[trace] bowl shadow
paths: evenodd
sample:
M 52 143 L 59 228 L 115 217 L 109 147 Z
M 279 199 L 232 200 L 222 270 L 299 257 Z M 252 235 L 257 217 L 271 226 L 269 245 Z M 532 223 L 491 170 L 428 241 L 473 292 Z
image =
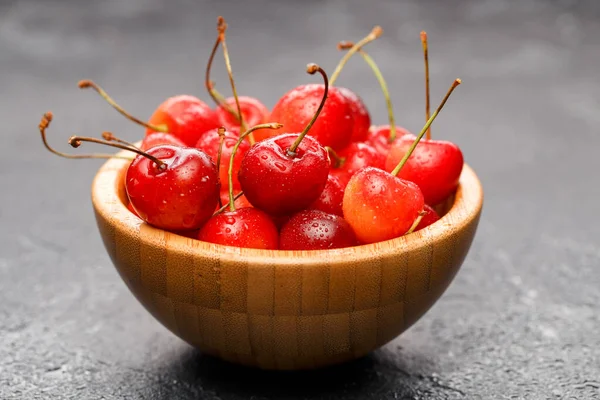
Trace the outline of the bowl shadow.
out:
M 193 397 L 195 392 L 201 399 L 207 392 L 212 393 L 220 399 L 372 399 L 389 398 L 413 398 L 426 383 L 424 378 L 428 371 L 436 370 L 431 361 L 417 354 L 406 355 L 399 349 L 388 346 L 373 352 L 366 356 L 343 364 L 313 370 L 293 371 L 267 371 L 233 364 L 202 353 L 192 348 L 186 349 L 170 366 L 169 376 L 177 381 L 181 392 L 177 394 L 172 392 L 165 394 L 164 399 Z

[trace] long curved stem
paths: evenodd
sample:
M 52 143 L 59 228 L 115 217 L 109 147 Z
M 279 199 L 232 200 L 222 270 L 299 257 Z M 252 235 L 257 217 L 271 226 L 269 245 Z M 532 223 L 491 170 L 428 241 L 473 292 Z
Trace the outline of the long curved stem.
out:
M 168 133 L 168 127 L 165 125 L 159 125 L 155 126 L 141 120 L 133 116 L 126 111 L 119 105 L 99 86 L 94 82 L 90 80 L 81 80 L 78 84 L 79 88 L 83 89 L 88 88 L 92 88 L 106 101 L 115 109 L 126 118 L 133 122 L 142 126 L 146 128 L 157 132 Z
M 161 171 L 165 170 L 167 168 L 167 164 L 161 160 L 139 149 L 130 147 L 122 144 L 95 138 L 78 136 L 71 136 L 68 142 L 72 147 L 77 148 L 81 145 L 81 142 L 88 142 L 105 145 L 125 150 L 131 151 L 147 158 L 156 164 Z
M 332 87 L 339 76 L 341 71 L 349 59 L 359 50 L 365 45 L 373 41 L 382 35 L 383 29 L 379 26 L 375 26 L 369 34 L 354 45 L 342 58 L 331 76 L 330 83 Z
M 426 116 L 427 121 L 430 117 L 430 88 L 429 71 L 428 48 L 428 42 L 427 33 L 423 30 L 420 35 L 421 39 L 424 57 L 425 75 L 425 98 L 426 102 L 425 106 Z M 431 139 L 431 131 L 432 130 L 428 129 L 426 135 L 426 139 L 429 140 Z
M 43 144 L 47 150 L 54 154 L 64 158 L 73 159 L 110 159 L 115 158 L 128 160 L 132 160 L 132 158 L 118 155 L 104 154 L 99 153 L 95 154 L 84 154 L 74 155 L 61 152 L 51 147 L 47 141 L 46 131 L 50 124 L 53 119 L 53 115 L 52 112 L 46 112 L 42 117 L 39 125 L 39 129 Z
M 233 192 L 233 172 L 234 158 L 241 143 L 247 136 L 251 135 L 253 131 L 260 129 L 278 129 L 284 126 L 283 124 L 277 123 L 266 123 L 254 126 L 243 133 L 239 138 L 232 150 L 229 162 L 228 178 L 229 192 L 229 199 L 230 211 L 235 211 L 234 199 Z
M 395 168 L 391 173 L 392 175 L 396 176 L 400 171 L 409 158 L 431 124 L 435 119 L 444 106 L 450 96 L 456 87 L 461 84 L 461 80 L 457 78 L 453 83 L 440 104 L 428 120 L 411 146 L 404 156 Z
M 315 122 L 323 108 L 325 104 L 328 94 L 329 83 L 327 75 L 323 69 L 316 64 L 312 63 L 307 65 L 306 72 L 312 75 L 318 72 L 322 75 L 324 82 L 324 93 L 320 104 L 317 110 L 311 120 L 301 133 L 296 140 L 288 150 L 288 155 L 291 157 L 295 157 L 297 148 Z

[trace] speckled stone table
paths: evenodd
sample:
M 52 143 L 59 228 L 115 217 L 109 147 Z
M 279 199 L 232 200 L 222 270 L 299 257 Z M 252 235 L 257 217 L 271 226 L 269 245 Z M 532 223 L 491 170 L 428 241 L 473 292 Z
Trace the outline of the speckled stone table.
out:
M 106 0 L 93 2 L 48 0 L 0 1 L 0 149 L 0 399 L 493 399 L 591 399 L 600 397 L 600 228 L 598 210 L 600 191 L 600 79 L 600 3 L 596 1 L 313 1 L 228 1 Z M 440 301 L 409 331 L 372 355 L 353 363 L 316 372 L 270 373 L 232 366 L 199 354 L 160 326 L 130 294 L 111 265 L 96 229 L 89 197 L 89 186 L 100 161 L 69 161 L 50 155 L 41 145 L 36 128 L 40 115 L 49 108 L 57 115 L 49 139 L 63 150 L 69 134 L 97 134 L 106 129 L 137 141 L 142 131 L 121 117 L 92 93 L 77 90 L 78 79 L 95 79 L 134 114 L 145 117 L 167 96 L 188 92 L 208 100 L 203 88 L 203 68 L 215 35 L 215 19 L 220 13 L 229 20 L 229 44 L 240 93 L 256 95 L 271 107 L 288 88 L 314 79 L 303 72 L 306 62 L 317 62 L 331 71 L 340 57 L 334 46 L 338 40 L 357 40 L 378 23 L 386 32 L 370 49 L 389 82 L 399 123 L 415 131 L 423 125 L 423 84 L 419 30 L 429 32 L 433 99 L 439 99 L 455 76 L 464 81 L 432 128 L 433 136 L 456 141 L 484 183 L 486 202 L 477 237 L 462 270 Z M 365 100 L 376 123 L 385 123 L 385 105 L 374 78 L 358 58 L 343 73 L 338 83 L 355 89 Z M 228 85 L 220 59 L 214 77 L 224 92 Z

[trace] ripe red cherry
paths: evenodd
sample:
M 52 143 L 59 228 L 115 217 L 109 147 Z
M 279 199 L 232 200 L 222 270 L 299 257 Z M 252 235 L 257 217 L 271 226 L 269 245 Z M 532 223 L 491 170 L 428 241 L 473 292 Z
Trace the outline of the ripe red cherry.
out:
M 210 219 L 201 229 L 198 236 L 198 240 L 224 245 L 249 248 L 268 249 L 278 249 L 279 232 L 271 217 L 261 210 L 251 207 L 236 209 L 232 186 L 233 160 L 240 145 L 252 131 L 261 128 L 277 128 L 279 124 L 264 124 L 255 126 L 241 135 L 233 149 L 228 171 L 229 187 L 229 209 L 219 212 Z
M 179 139 L 175 136 L 169 133 L 156 132 L 151 134 L 144 137 L 140 146 L 141 150 L 145 151 L 153 147 L 160 145 L 170 145 L 182 147 L 186 147 L 185 143 L 184 143 Z
M 255 208 L 242 208 L 231 211 L 225 211 L 212 217 L 201 229 L 198 235 L 198 239 L 202 241 L 223 245 L 247 248 L 264 249 L 274 250 L 278 248 L 278 231 L 273 222 L 267 214 Z
M 133 214 L 137 217 L 139 218 L 139 216 L 129 201 L 127 204 L 127 209 Z
M 345 97 L 337 88 L 331 88 L 320 116 L 314 124 L 309 134 L 313 137 L 323 146 L 328 146 L 337 150 L 346 147 L 350 141 L 354 127 L 352 110 Z M 286 132 L 299 132 L 307 125 L 318 108 L 326 88 L 321 84 L 305 84 L 297 87 L 289 91 L 277 102 L 272 111 L 270 119 L 282 123 L 285 127 Z
M 322 250 L 349 247 L 357 245 L 357 239 L 350 225 L 340 216 L 331 214 L 318 210 L 305 210 L 296 214 L 282 227 L 280 235 L 279 246 L 280 250 Z
M 219 124 L 214 110 L 201 100 L 191 95 L 178 95 L 169 98 L 159 105 L 149 119 L 149 124 L 156 126 L 161 127 L 161 131 L 170 133 L 178 138 L 188 146 L 194 146 L 197 142 L 201 134 L 211 129 L 217 128 Z M 155 130 L 148 128 L 146 134 L 149 135 L 155 132 Z
M 394 169 L 391 173 L 376 168 L 368 167 L 357 172 L 350 180 L 345 191 L 343 203 L 344 216 L 353 229 L 358 239 L 363 243 L 372 243 L 392 239 L 406 234 L 413 231 L 418 223 L 425 204 L 422 192 L 415 183 L 401 179 L 396 176 L 403 168 L 408 158 L 443 107 L 455 87 L 461 83 L 458 78 L 453 83 L 450 89 L 433 115 L 430 117 L 404 158 Z
M 415 232 L 419 230 L 423 229 L 431 225 L 440 219 L 440 217 L 437 213 L 433 208 L 426 204 L 424 206 L 422 218 L 419 223 L 414 230 Z
M 383 169 L 385 164 L 385 156 L 377 151 L 374 147 L 366 143 L 360 142 L 354 142 L 337 154 L 338 162 L 339 166 L 335 165 L 334 166 L 330 173 L 338 177 L 344 188 L 345 188 L 348 182 L 353 175 L 360 170 L 368 166 Z
M 310 207 L 310 209 L 320 210 L 329 214 L 333 214 L 343 216 L 342 204 L 344 192 L 344 187 L 339 179 L 330 172 L 325 187 L 318 198 Z
M 416 147 L 404 166 L 398 174 L 400 178 L 412 181 L 418 185 L 423 193 L 427 204 L 437 205 L 457 189 L 464 162 L 463 155 L 459 147 L 454 143 L 447 141 L 422 139 Z M 385 164 L 385 169 L 390 172 L 408 152 L 414 141 L 414 136 L 404 136 L 396 141 L 391 148 Z
M 310 206 L 319 196 L 326 185 L 329 168 L 329 158 L 327 152 L 315 138 L 306 135 L 324 107 L 328 91 L 327 75 L 320 67 L 314 64 L 309 64 L 307 68 L 308 73 L 320 72 L 325 82 L 325 90 L 319 107 L 301 134 L 284 134 L 256 143 L 245 155 L 239 173 L 239 179 L 241 187 L 250 203 L 256 207 L 272 215 L 282 215 L 294 213 Z
M 239 138 L 239 134 L 236 127 L 226 131 L 223 141 L 222 153 L 220 158 L 219 173 L 220 179 L 222 184 L 223 190 L 227 190 L 228 186 L 228 172 L 230 159 L 233 149 Z M 220 137 L 217 128 L 203 134 L 195 147 L 200 149 L 207 153 L 217 163 L 220 144 Z M 234 158 L 233 188 L 238 189 L 240 186 L 237 176 L 243 157 L 250 147 L 247 141 L 241 143 Z
M 353 128 L 351 136 L 351 142 L 363 141 L 366 140 L 368 135 L 371 124 L 371 120 L 370 115 L 366 106 L 360 97 L 354 92 L 347 88 L 341 87 L 336 88 L 345 98 L 350 107 L 353 118 Z
M 161 145 L 148 150 L 147 154 L 160 161 L 158 163 L 144 155 L 137 156 L 128 168 L 125 181 L 126 190 L 132 206 L 141 218 L 149 224 L 167 230 L 190 230 L 197 229 L 208 220 L 214 211 L 219 198 L 219 191 L 220 187 L 216 167 L 209 156 L 198 149 Z
M 400 126 L 396 125 L 396 135 L 394 138 L 391 134 L 390 125 L 382 125 L 378 126 L 371 126 L 366 142 L 376 149 L 383 157 L 387 157 L 392 144 L 400 137 L 411 134 L 414 139 L 414 135 L 406 129 Z

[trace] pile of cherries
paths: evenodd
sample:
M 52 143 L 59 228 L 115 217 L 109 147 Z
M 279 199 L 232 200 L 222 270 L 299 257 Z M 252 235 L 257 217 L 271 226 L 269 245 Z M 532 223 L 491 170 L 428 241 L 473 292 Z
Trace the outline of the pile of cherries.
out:
M 182 95 L 169 98 L 158 107 L 147 122 L 135 118 L 122 109 L 102 88 L 90 81 L 80 81 L 79 87 L 94 89 L 123 115 L 147 129 L 139 148 L 105 131 L 102 139 L 74 136 L 68 142 L 78 148 L 82 142 L 96 142 L 136 153 L 127 169 L 124 183 L 131 212 L 149 225 L 210 243 L 256 249 L 307 250 L 343 248 L 393 239 L 429 226 L 440 218 L 433 208 L 454 194 L 463 166 L 463 156 L 459 147 L 449 141 L 431 140 L 429 127 L 460 80 L 455 81 L 437 109 L 430 116 L 427 38 L 425 32 L 421 32 L 426 74 L 426 124 L 417 136 L 395 124 L 388 89 L 376 64 L 362 48 L 383 34 L 378 25 L 363 39 L 355 44 L 346 42 L 338 44 L 339 50 L 347 50 L 330 79 L 322 68 L 315 64 L 307 65 L 308 74 L 320 73 L 324 83 L 300 85 L 285 93 L 271 110 L 254 97 L 237 96 L 225 36 L 227 25 L 221 16 L 217 24 L 218 36 L 207 66 L 205 87 L 218 106 L 213 108 L 194 96 Z M 382 88 L 388 107 L 390 124 L 372 127 L 369 112 L 360 97 L 349 89 L 333 85 L 345 64 L 353 54 L 359 54 L 372 69 Z M 209 77 L 214 56 L 221 45 L 233 93 L 231 98 L 223 98 Z M 47 143 L 46 132 L 53 115 L 48 111 L 39 126 L 44 145 L 55 154 L 70 158 L 112 158 L 125 156 L 112 154 L 72 155 L 59 152 Z

